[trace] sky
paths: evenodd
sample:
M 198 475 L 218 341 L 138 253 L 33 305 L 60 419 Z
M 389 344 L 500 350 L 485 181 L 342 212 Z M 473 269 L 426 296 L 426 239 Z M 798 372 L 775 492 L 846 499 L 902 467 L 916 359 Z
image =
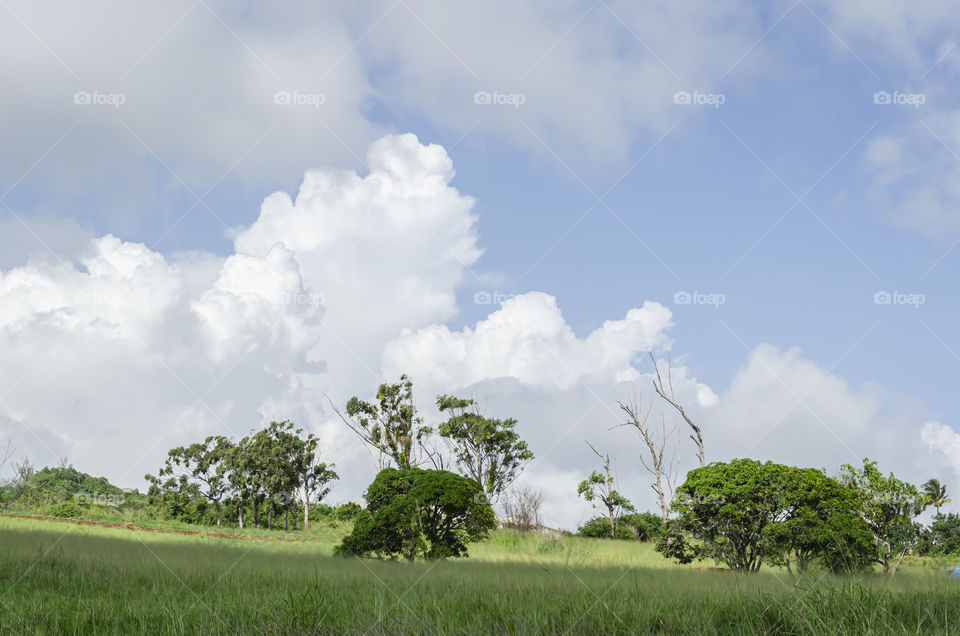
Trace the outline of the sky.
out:
M 0 1 L 0 348 L 0 434 L 38 466 L 66 458 L 78 468 L 134 488 L 161 465 L 168 448 L 216 434 L 239 437 L 270 420 L 291 419 L 322 438 L 323 454 L 341 473 L 331 501 L 359 499 L 377 464 L 330 408 L 408 373 L 424 417 L 435 422 L 434 396 L 447 392 L 476 398 L 490 417 L 512 417 L 536 456 L 519 479 L 545 492 L 545 521 L 570 530 L 598 512 L 576 495 L 576 483 L 600 467 L 586 441 L 612 456 L 620 490 L 642 509 L 656 505 L 637 437 L 624 428 L 618 401 L 638 399 L 670 430 L 683 424 L 652 392 L 649 354 L 672 361 L 677 396 L 703 430 L 708 462 L 750 457 L 836 471 L 865 457 L 917 484 L 933 476 L 950 485 L 960 477 L 960 400 L 955 385 L 960 359 L 956 283 L 960 244 L 960 15 L 946 2 L 636 2 L 625 0 L 443 3 L 413 0 L 262 4 L 201 0 L 146 5 L 109 1 L 35 3 Z M 671 441 L 681 475 L 697 464 L 692 444 L 683 433 Z

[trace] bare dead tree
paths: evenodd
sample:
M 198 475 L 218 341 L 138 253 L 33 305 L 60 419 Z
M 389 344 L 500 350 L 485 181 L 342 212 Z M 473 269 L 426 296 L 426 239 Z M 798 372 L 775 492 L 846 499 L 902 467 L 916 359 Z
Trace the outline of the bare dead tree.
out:
M 541 509 L 545 497 L 543 492 L 527 485 L 515 484 L 504 494 L 502 505 L 505 518 L 504 525 L 523 532 L 527 532 L 539 529 L 541 525 Z
M 705 455 L 701 428 L 697 426 L 685 411 L 682 405 L 677 402 L 672 382 L 672 367 L 671 360 L 668 353 L 666 370 L 667 382 L 666 388 L 657 362 L 651 351 L 650 357 L 654 365 L 656 376 L 653 386 L 656 393 L 679 413 L 691 430 L 690 438 L 696 444 L 699 463 L 701 467 L 705 466 Z
M 669 432 L 662 416 L 659 430 L 656 430 L 648 424 L 651 406 L 644 412 L 639 398 L 635 398 L 627 403 L 618 402 L 619 407 L 628 416 L 628 421 L 617 426 L 631 426 L 635 428 L 646 447 L 649 459 L 642 453 L 640 457 L 643 466 L 652 476 L 654 481 L 651 487 L 656 494 L 664 523 L 668 521 L 669 509 L 677 479 L 679 466 L 678 453 L 674 452 L 668 457 L 665 453 L 668 442 L 677 432 L 675 425 Z

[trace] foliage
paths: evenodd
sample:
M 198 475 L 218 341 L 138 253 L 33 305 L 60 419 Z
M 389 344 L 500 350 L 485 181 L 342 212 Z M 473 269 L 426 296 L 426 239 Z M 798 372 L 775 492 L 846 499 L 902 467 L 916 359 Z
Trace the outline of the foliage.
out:
M 835 573 L 859 571 L 870 562 L 874 548 L 869 527 L 859 514 L 862 503 L 858 492 L 825 475 L 821 470 L 809 469 L 791 469 L 782 485 L 786 489 L 785 496 L 791 507 L 787 518 L 781 522 L 768 525 L 766 530 L 770 543 L 770 556 L 773 563 L 790 567 L 790 558 L 794 557 L 801 573 L 816 561 Z
M 930 526 L 921 533 L 917 548 L 917 553 L 926 556 L 960 556 L 960 515 L 952 513 L 945 515 L 941 513 L 935 516 Z
M 349 521 L 354 519 L 363 512 L 363 508 L 360 504 L 350 501 L 352 502 L 346 502 L 335 507 L 332 511 L 332 515 L 335 519 L 343 521 Z
M 653 541 L 664 532 L 665 525 L 660 515 L 657 515 L 650 512 L 642 512 L 640 513 L 632 513 L 621 515 L 618 521 L 618 525 L 623 525 L 631 530 L 637 540 L 644 541 Z
M 939 508 L 952 500 L 948 498 L 946 486 L 942 484 L 936 478 L 932 478 L 923 484 L 923 492 L 929 500 L 929 504 L 933 506 L 936 510 L 939 515 Z
M 394 384 L 381 384 L 378 389 L 375 402 L 364 401 L 355 396 L 350 399 L 346 406 L 346 414 L 351 419 L 343 418 L 344 422 L 366 442 L 395 463 L 398 468 L 407 469 L 421 463 L 416 454 L 414 443 L 420 444 L 425 436 L 430 434 L 430 429 L 423 427 L 423 419 L 418 415 L 413 399 L 412 382 L 406 375 L 402 375 L 399 382 Z
M 386 468 L 379 473 L 365 494 L 367 509 L 357 516 L 353 530 L 337 548 L 337 554 L 363 556 L 373 555 L 395 559 L 400 556 L 412 562 L 417 555 L 430 559 L 465 556 L 468 542 L 484 538 L 495 525 L 495 517 L 479 483 L 447 471 Z
M 834 570 L 851 570 L 861 567 L 868 557 L 869 547 L 867 529 L 858 516 L 860 508 L 859 493 L 814 469 L 803 469 L 746 459 L 739 459 L 726 463 L 718 462 L 690 471 L 684 484 L 678 488 L 672 508 L 678 517 L 670 521 L 657 543 L 657 549 L 665 555 L 682 563 L 708 558 L 724 563 L 734 571 L 757 572 L 766 557 L 774 564 L 788 565 L 790 556 L 794 556 L 802 570 L 815 560 Z
M 861 470 L 847 463 L 841 467 L 840 481 L 859 491 L 862 502 L 861 514 L 872 532 L 876 547 L 873 560 L 882 566 L 884 573 L 895 573 L 897 565 L 918 540 L 919 532 L 912 520 L 923 511 L 930 502 L 927 496 L 920 493 L 914 485 L 897 479 L 892 473 L 885 477 L 878 468 L 876 463 L 865 458 Z M 900 558 L 891 570 L 891 557 L 899 552 Z
M 437 398 L 437 406 L 441 413 L 450 412 L 450 417 L 437 428 L 438 434 L 449 441 L 453 448 L 458 471 L 480 483 L 490 498 L 495 499 L 514 479 L 522 464 L 533 459 L 534 455 L 513 429 L 516 424 L 516 419 L 491 419 L 480 414 L 474 400 L 442 395 Z
M 47 511 L 48 516 L 60 518 L 73 518 L 78 519 L 83 517 L 84 510 L 81 506 L 73 502 L 62 502 L 51 506 L 50 506 Z
M 634 540 L 635 536 L 629 525 L 618 524 L 614 536 L 611 538 L 611 524 L 609 519 L 603 516 L 599 516 L 589 520 L 579 527 L 576 534 L 583 537 L 606 539 L 614 538 L 624 540 Z

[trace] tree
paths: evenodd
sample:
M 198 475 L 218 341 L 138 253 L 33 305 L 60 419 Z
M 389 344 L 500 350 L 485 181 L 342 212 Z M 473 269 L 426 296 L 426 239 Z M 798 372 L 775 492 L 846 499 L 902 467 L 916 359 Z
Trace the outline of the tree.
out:
M 234 446 L 230 440 L 222 436 L 212 436 L 199 443 L 174 448 L 169 451 L 166 468 L 161 471 L 161 475 L 169 475 L 174 473 L 174 466 L 184 470 L 187 477 L 197 483 L 199 493 L 216 505 L 216 525 L 221 526 L 221 502 L 223 497 L 229 490 L 230 486 L 227 478 L 228 464 L 227 460 L 233 450 Z
M 386 468 L 380 471 L 364 495 L 368 507 L 356 517 L 353 530 L 334 550 L 339 555 L 368 556 L 372 555 L 394 559 L 401 557 L 411 562 L 418 556 L 430 559 L 465 556 L 468 542 L 483 539 L 495 525 L 494 513 L 477 482 L 447 471 L 435 470 Z
M 934 506 L 937 515 L 939 515 L 941 506 L 952 501 L 947 496 L 947 491 L 946 486 L 941 484 L 937 479 L 931 478 L 923 486 L 923 492 L 929 499 L 930 505 Z
M 295 470 L 299 476 L 299 492 L 304 508 L 304 530 L 309 530 L 309 510 L 312 499 L 319 503 L 332 489 L 327 484 L 339 478 L 332 465 L 328 465 L 319 461 L 318 440 L 312 433 L 307 435 L 297 447 L 294 457 Z
M 678 517 L 670 521 L 657 543 L 657 551 L 682 563 L 708 558 L 724 563 L 733 570 L 744 572 L 757 572 L 770 548 L 770 537 L 766 526 L 787 519 L 791 506 L 782 481 L 786 467 L 768 462 L 764 464 L 751 459 L 737 459 L 727 463 L 716 462 L 689 472 L 686 480 L 677 490 L 672 509 Z
M 773 563 L 791 568 L 791 557 L 795 558 L 799 571 L 804 572 L 815 560 L 834 573 L 847 573 L 861 570 L 871 562 L 874 549 L 870 529 L 858 512 L 862 505 L 858 492 L 825 475 L 822 471 L 809 468 L 789 468 L 781 485 L 785 488 L 784 497 L 790 508 L 784 521 L 767 525 L 766 531 L 770 540 L 769 556 Z
M 603 455 L 587 442 L 588 445 L 601 460 L 603 464 L 604 475 L 595 471 L 578 485 L 578 495 L 591 502 L 597 499 L 606 508 L 610 525 L 610 538 L 616 538 L 617 518 L 621 510 L 626 511 L 633 511 L 634 507 L 629 500 L 614 489 L 615 482 L 612 472 L 609 455 Z
M 701 467 L 705 466 L 705 454 L 701 428 L 695 424 L 676 398 L 672 382 L 672 363 L 668 354 L 666 367 L 667 383 L 665 388 L 657 360 L 649 353 L 654 366 L 656 378 L 653 382 L 655 393 L 677 411 L 691 430 L 690 439 L 694 441 L 697 448 L 697 456 Z
M 493 500 L 512 482 L 523 463 L 533 459 L 534 455 L 513 429 L 516 424 L 515 418 L 506 420 L 487 418 L 480 413 L 474 400 L 442 395 L 437 397 L 437 405 L 441 413 L 450 412 L 449 418 L 438 427 L 438 434 L 449 441 L 453 448 L 457 468 L 463 475 L 473 479 L 483 487 L 485 493 Z
M 245 503 L 250 499 L 257 486 L 257 473 L 252 469 L 257 458 L 257 454 L 250 437 L 243 437 L 232 449 L 226 459 L 226 465 L 228 472 L 228 480 L 237 503 L 237 510 L 238 526 L 242 530 L 244 526 L 243 512 Z
M 960 515 L 952 513 L 948 514 L 937 514 L 929 527 L 922 532 L 917 550 L 919 554 L 926 556 L 946 556 L 960 554 Z
M 892 473 L 885 477 L 877 467 L 877 463 L 864 458 L 862 470 L 846 463 L 841 468 L 839 481 L 858 490 L 862 501 L 861 515 L 869 526 L 875 542 L 876 550 L 873 560 L 882 566 L 884 572 L 894 576 L 903 559 L 919 538 L 918 530 L 912 520 L 923 511 L 930 502 L 926 495 L 921 494 L 914 485 L 897 479 Z M 898 552 L 899 557 L 891 569 L 891 557 Z
M 538 529 L 541 525 L 541 510 L 545 497 L 542 491 L 525 484 L 515 484 L 505 492 L 502 503 L 505 520 L 505 525 L 521 532 L 527 532 Z
M 648 424 L 650 409 L 644 413 L 638 398 L 629 403 L 618 402 L 619 407 L 628 417 L 628 421 L 620 426 L 634 426 L 646 446 L 649 459 L 641 453 L 641 462 L 644 467 L 653 477 L 654 481 L 651 486 L 657 496 L 663 523 L 668 521 L 670 503 L 676 483 L 678 467 L 678 460 L 677 456 L 665 458 L 664 454 L 668 439 L 675 433 L 675 429 L 668 433 L 662 418 L 660 430 L 655 432 Z
M 335 411 L 345 424 L 366 443 L 379 452 L 381 467 L 385 457 L 401 469 L 408 469 L 424 463 L 422 447 L 416 448 L 431 431 L 423 426 L 423 420 L 418 414 L 413 400 L 412 381 L 405 375 L 401 375 L 399 382 L 394 384 L 381 384 L 378 389 L 375 403 L 366 402 L 355 396 L 348 401 L 345 415 L 334 406 Z

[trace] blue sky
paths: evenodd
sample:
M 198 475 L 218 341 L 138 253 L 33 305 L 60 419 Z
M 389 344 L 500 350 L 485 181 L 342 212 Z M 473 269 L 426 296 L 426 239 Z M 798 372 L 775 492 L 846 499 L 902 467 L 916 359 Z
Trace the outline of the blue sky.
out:
M 4 99 L 6 149 L 0 153 L 0 191 L 6 207 L 0 208 L 2 271 L 55 254 L 72 263 L 90 239 L 108 234 L 143 245 L 174 263 L 189 253 L 215 270 L 237 250 L 232 230 L 254 225 L 265 197 L 276 190 L 295 194 L 308 168 L 366 171 L 364 149 L 384 134 L 414 133 L 422 144 L 443 145 L 457 173 L 450 186 L 475 200 L 476 234 L 484 255 L 464 269 L 455 288 L 456 311 L 390 328 L 418 330 L 433 322 L 455 331 L 473 327 L 498 307 L 473 302 L 477 291 L 519 296 L 535 290 L 555 297 L 565 320 L 579 340 L 649 300 L 672 311 L 671 348 L 689 374 L 722 396 L 759 346 L 801 347 L 802 357 L 855 392 L 874 384 L 917 417 L 951 427 L 960 404 L 953 386 L 960 360 L 955 279 L 960 259 L 959 193 L 950 184 L 960 171 L 960 128 L 953 80 L 960 65 L 960 25 L 943 6 L 909 10 L 899 3 L 838 9 L 818 2 L 722 2 L 707 10 L 684 2 L 670 9 L 616 2 L 467 6 L 461 12 L 429 3 L 359 3 L 351 9 L 288 6 L 269 17 L 263 7 L 238 10 L 224 3 L 186 3 L 141 14 L 129 9 L 73 17 L 68 7 L 51 18 L 15 1 L 1 33 L 20 61 L 0 71 L 17 100 Z M 523 95 L 522 106 L 474 104 L 472 94 L 480 89 Z M 325 95 L 321 107 L 274 104 L 274 90 Z M 124 95 L 122 106 L 70 104 L 75 91 Z M 677 91 L 723 96 L 721 106 L 673 103 Z M 920 306 L 875 303 L 880 291 L 923 296 Z M 674 302 L 681 292 L 721 295 L 719 307 Z M 922 97 L 921 105 L 874 103 L 877 91 Z M 88 41 L 65 31 L 70 19 L 79 20 Z M 638 348 L 635 367 L 644 373 L 651 368 Z M 26 405 L 6 414 L 26 423 Z M 77 435 L 52 431 L 65 444 Z

